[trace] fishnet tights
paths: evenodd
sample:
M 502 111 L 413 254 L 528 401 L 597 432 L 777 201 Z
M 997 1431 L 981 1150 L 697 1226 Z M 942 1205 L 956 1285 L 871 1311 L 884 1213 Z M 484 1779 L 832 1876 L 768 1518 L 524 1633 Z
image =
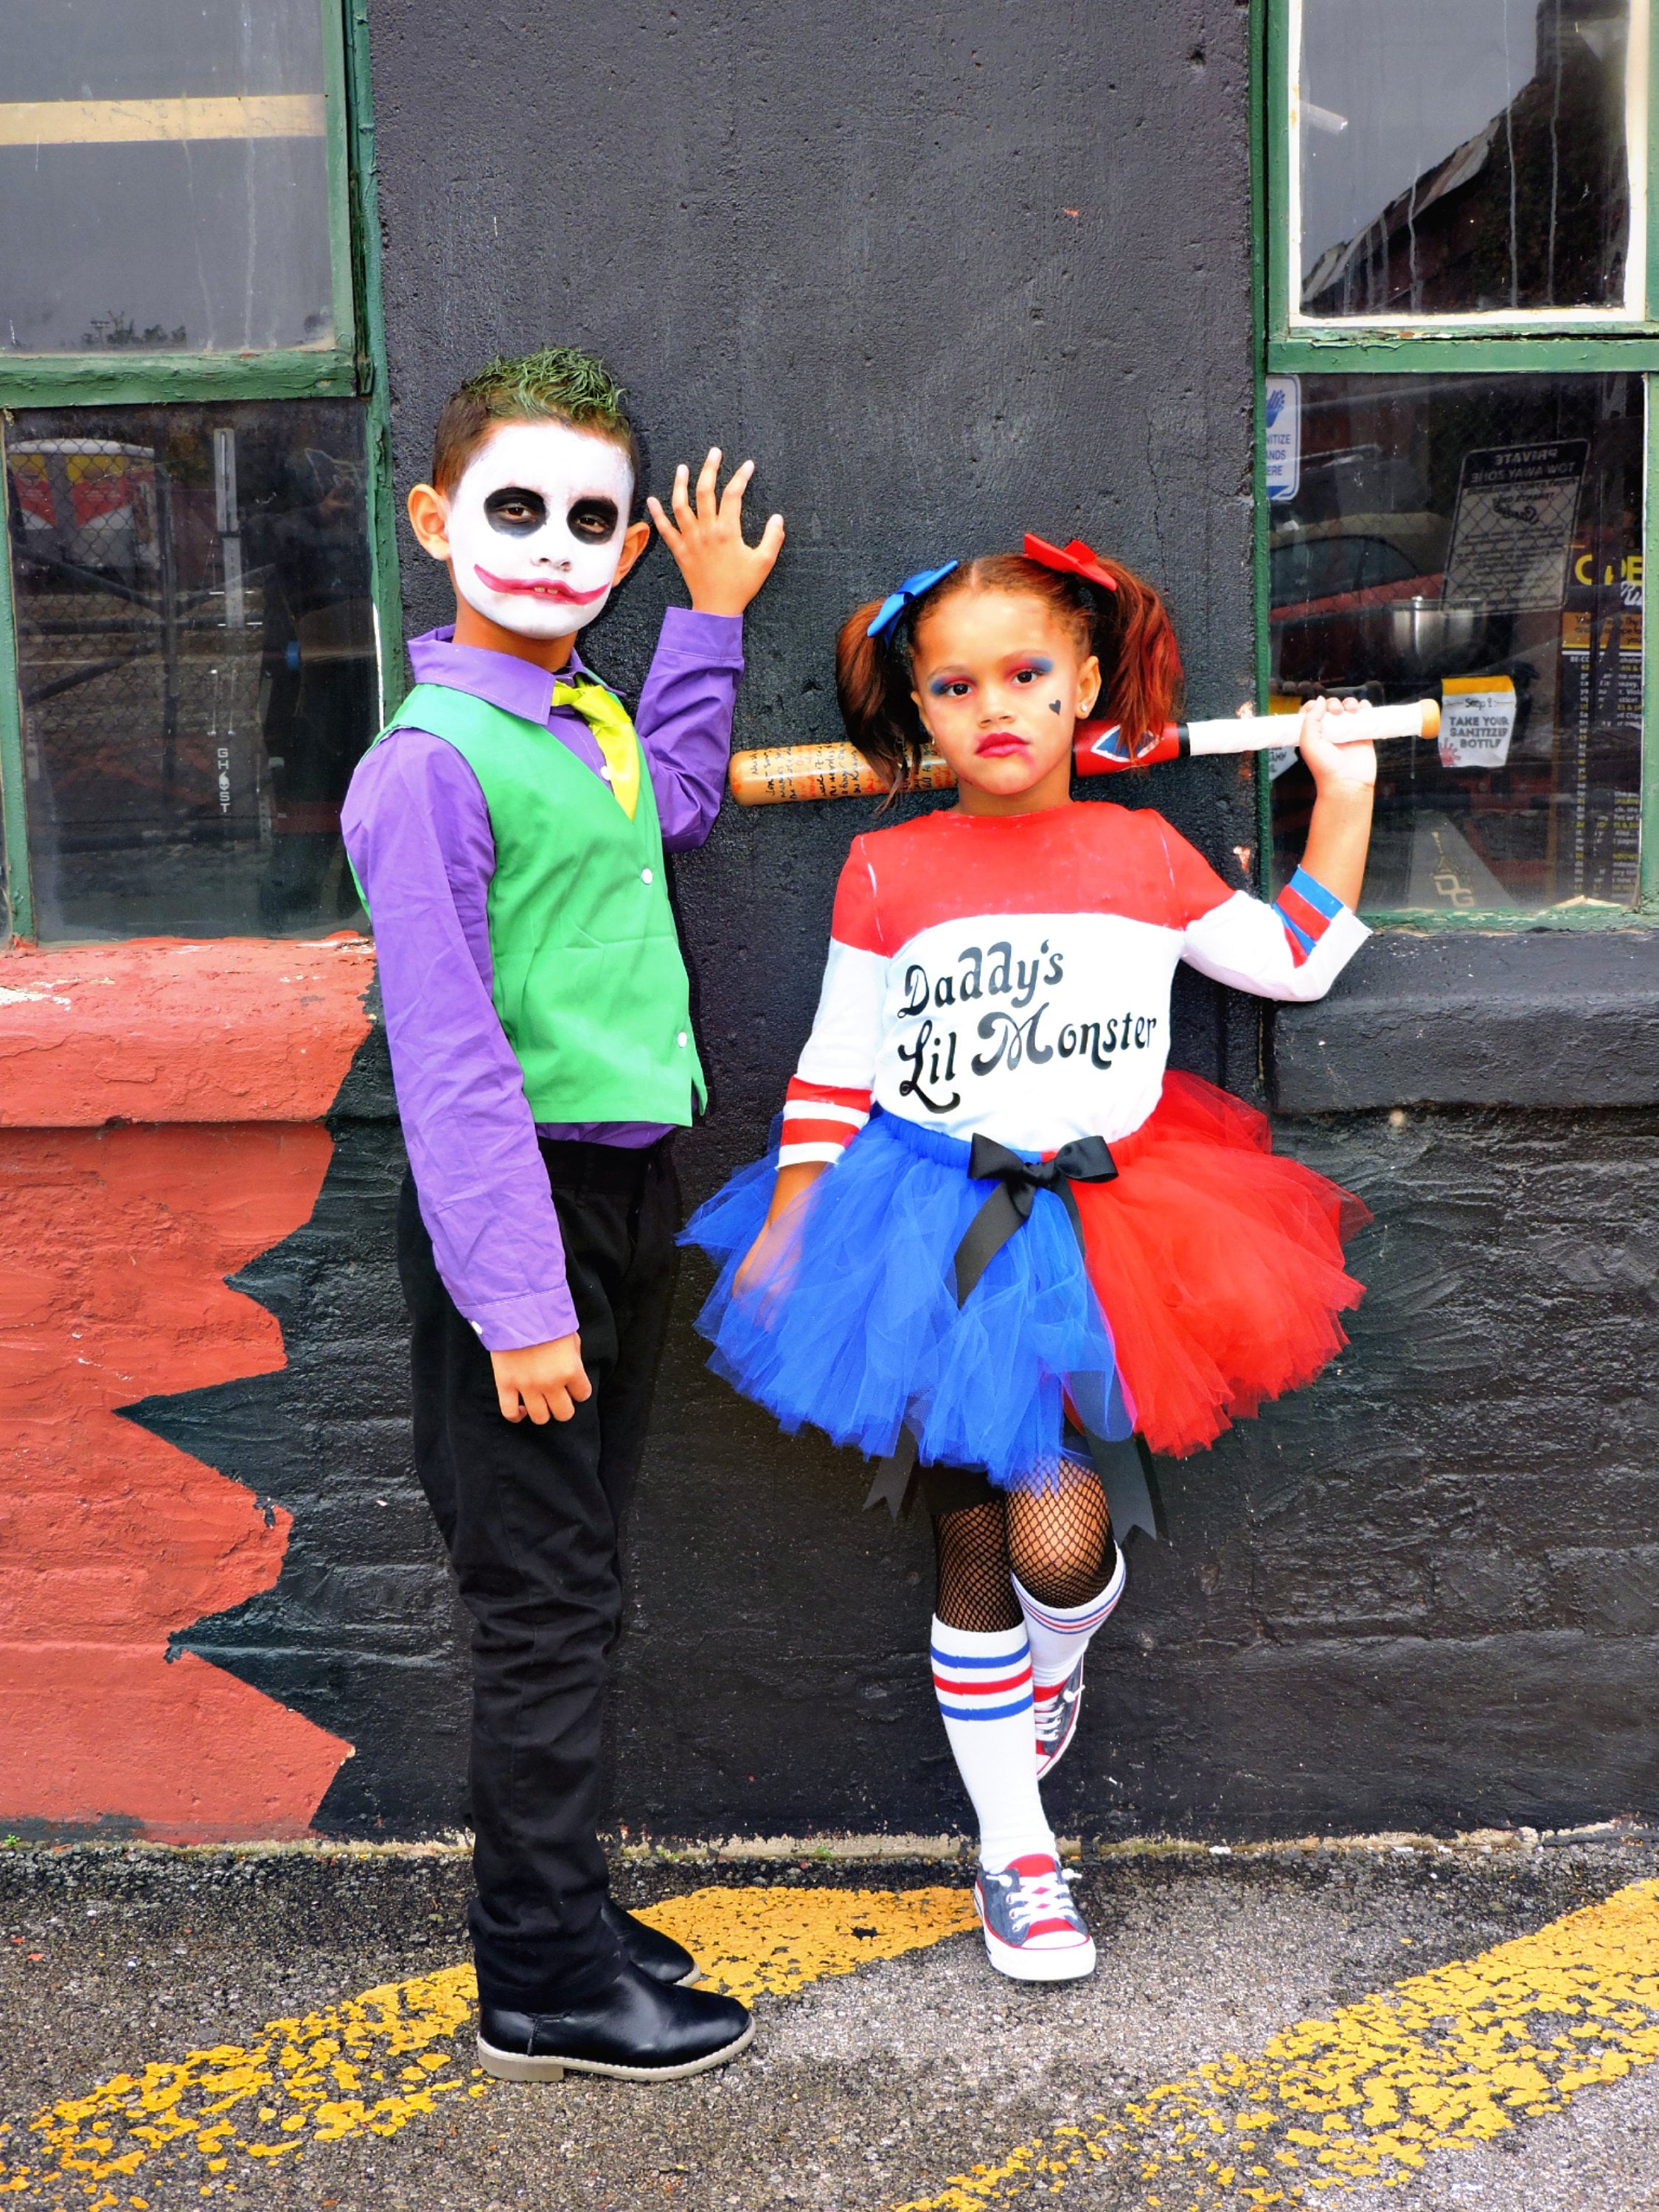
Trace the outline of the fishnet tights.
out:
M 1039 1492 L 1012 1492 L 1004 1498 L 936 1516 L 933 1522 L 938 1567 L 937 1616 L 947 1626 L 975 1633 L 1016 1628 L 1023 1618 L 1010 1578 L 1011 1571 L 1039 1603 L 1066 1609 L 1080 1606 L 1103 1586 L 1112 1544 L 1109 1511 L 1100 1484 L 1092 1472 L 1065 1459 L 1056 1468 L 1056 1486 Z

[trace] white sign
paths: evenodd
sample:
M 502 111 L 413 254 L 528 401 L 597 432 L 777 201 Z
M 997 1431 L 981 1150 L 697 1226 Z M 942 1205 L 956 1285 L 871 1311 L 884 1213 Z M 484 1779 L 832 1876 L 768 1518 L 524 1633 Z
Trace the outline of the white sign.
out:
M 1507 610 L 1555 610 L 1562 604 L 1582 480 L 1589 451 L 1588 440 L 1570 440 L 1545 444 L 1469 452 L 1463 457 L 1443 595 L 1447 604 L 1497 607 Z
M 1265 380 L 1264 411 L 1267 492 L 1269 501 L 1280 502 L 1294 500 L 1299 486 L 1300 443 L 1300 379 L 1293 374 L 1268 375 Z
M 1506 764 L 1516 715 L 1516 697 L 1513 681 L 1505 676 L 1447 679 L 1443 682 L 1439 756 L 1447 769 L 1501 769 Z

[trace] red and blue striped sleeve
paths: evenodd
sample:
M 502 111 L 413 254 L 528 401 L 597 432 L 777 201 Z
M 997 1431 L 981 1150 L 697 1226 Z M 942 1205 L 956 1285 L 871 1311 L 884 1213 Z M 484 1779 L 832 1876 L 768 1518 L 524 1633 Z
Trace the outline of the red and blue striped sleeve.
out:
M 1273 902 L 1273 910 L 1284 927 L 1294 964 L 1299 968 L 1310 957 L 1333 921 L 1344 909 L 1344 903 L 1299 865 L 1289 884 L 1284 887 Z

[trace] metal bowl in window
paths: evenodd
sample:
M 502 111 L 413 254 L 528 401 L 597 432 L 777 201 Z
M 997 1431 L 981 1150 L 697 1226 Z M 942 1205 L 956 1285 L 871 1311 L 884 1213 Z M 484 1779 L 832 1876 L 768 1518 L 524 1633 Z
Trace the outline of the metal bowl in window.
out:
M 1488 657 L 1487 647 L 1492 624 L 1486 609 L 1418 597 L 1401 600 L 1373 611 L 1372 617 L 1382 630 L 1394 666 L 1401 676 L 1430 678 L 1456 673 Z

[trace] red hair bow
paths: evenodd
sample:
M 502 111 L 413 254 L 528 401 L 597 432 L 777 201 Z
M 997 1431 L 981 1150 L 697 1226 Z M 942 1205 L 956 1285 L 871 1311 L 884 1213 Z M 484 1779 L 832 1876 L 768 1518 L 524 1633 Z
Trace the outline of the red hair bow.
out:
M 1062 549 L 1054 546 L 1028 532 L 1024 537 L 1024 556 L 1054 570 L 1073 574 L 1115 592 L 1118 586 L 1091 548 L 1080 539 L 1073 538 Z

